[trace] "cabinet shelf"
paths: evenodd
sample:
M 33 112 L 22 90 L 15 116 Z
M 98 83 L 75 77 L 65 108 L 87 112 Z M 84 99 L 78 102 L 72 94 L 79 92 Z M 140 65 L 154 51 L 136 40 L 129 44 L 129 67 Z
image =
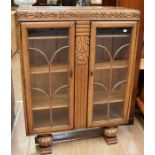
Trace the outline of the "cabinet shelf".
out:
M 33 96 L 32 110 L 41 110 L 50 109 L 50 101 L 46 98 L 45 97 L 35 96 L 34 98 Z M 52 101 L 52 106 L 51 108 L 54 109 L 64 108 L 68 108 L 67 102 L 68 100 L 67 94 L 57 94 L 54 98 L 53 103 Z
M 128 60 L 115 60 L 114 62 L 113 60 L 112 67 L 113 68 L 127 68 L 128 66 Z M 95 64 L 95 68 L 96 70 L 103 69 L 110 69 L 111 68 L 111 64 L 108 60 L 108 62 L 104 62 L 98 63 Z
M 114 38 L 115 37 L 116 38 L 129 37 L 131 36 L 128 34 L 122 34 L 118 35 L 114 34 L 116 35 L 112 35 L 108 34 L 110 35 L 98 35 L 95 37 L 100 38 Z
M 31 67 L 30 70 L 31 74 L 38 74 L 49 73 L 49 66 L 47 65 L 41 65 L 43 66 Z M 58 64 L 56 65 L 52 65 L 51 68 L 51 73 L 63 72 L 67 72 L 68 70 L 68 65 L 64 64 Z
M 30 40 L 37 40 L 50 39 L 68 39 L 68 36 L 32 36 L 27 38 Z
M 110 102 L 110 103 L 123 102 L 124 101 L 124 97 L 123 99 L 122 95 L 120 95 L 120 92 L 116 91 L 114 94 L 113 92 L 110 98 L 110 99 L 109 101 L 107 96 L 103 96 L 102 92 L 101 91 L 97 91 L 96 93 L 95 91 L 94 98 L 94 105 L 106 104 Z

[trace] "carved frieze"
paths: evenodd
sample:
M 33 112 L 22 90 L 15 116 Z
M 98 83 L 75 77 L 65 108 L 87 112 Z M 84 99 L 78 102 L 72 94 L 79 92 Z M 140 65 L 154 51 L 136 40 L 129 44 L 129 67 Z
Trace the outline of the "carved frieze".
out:
M 139 12 L 137 11 L 129 10 L 117 9 L 113 9 L 113 10 L 102 8 L 104 9 L 95 9 L 95 8 L 86 10 L 88 9 L 85 8 L 81 9 L 60 9 L 56 10 L 44 9 L 40 9 L 40 10 L 35 7 L 35 9 L 18 9 L 17 12 L 17 19 L 20 20 L 59 20 L 85 20 L 91 19 L 108 20 L 125 20 L 123 19 L 130 20 L 128 19 L 138 20 L 139 18 Z

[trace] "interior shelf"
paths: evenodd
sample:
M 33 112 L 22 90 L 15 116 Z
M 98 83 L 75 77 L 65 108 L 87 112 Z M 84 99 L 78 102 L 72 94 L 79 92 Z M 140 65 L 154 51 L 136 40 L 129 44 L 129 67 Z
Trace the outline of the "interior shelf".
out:
M 96 35 L 97 38 L 114 38 L 112 37 L 119 38 L 126 37 L 130 37 L 130 35 L 128 34 L 122 34 L 118 35 L 120 34 L 116 35 L 117 34 L 112 35 L 108 34 L 110 35 L 107 34 L 105 35 Z
M 42 96 L 33 96 L 32 106 L 32 110 L 42 110 L 49 109 L 50 108 L 49 101 L 47 98 L 46 96 L 46 98 Z
M 94 94 L 94 103 L 95 105 L 106 104 L 110 102 L 111 103 L 121 102 L 124 101 L 124 98 L 121 93 L 120 95 L 120 92 L 118 91 L 113 92 L 109 100 L 108 101 L 108 96 L 104 96 L 102 91 L 95 91 Z
M 49 39 L 68 39 L 68 36 L 32 36 L 27 38 L 30 40 L 36 40 Z
M 112 68 L 124 68 L 128 67 L 128 60 L 116 60 L 112 62 Z M 106 62 L 99 62 L 101 63 L 97 62 L 95 64 L 95 69 L 107 69 L 111 68 L 110 64 L 111 65 L 110 61 Z
M 46 97 L 38 96 L 33 96 L 32 110 L 39 110 L 50 109 L 50 102 Z M 51 105 L 52 105 L 52 109 L 65 108 L 69 107 L 68 106 L 68 98 L 67 94 L 57 94 L 54 98 L 54 99 Z
M 31 74 L 38 74 L 49 73 L 49 66 L 47 65 L 41 65 L 43 66 L 31 67 L 30 70 Z M 51 64 L 51 73 L 63 72 L 67 72 L 68 70 L 68 65 L 64 64 L 56 64 L 58 65 L 53 64 L 52 66 Z

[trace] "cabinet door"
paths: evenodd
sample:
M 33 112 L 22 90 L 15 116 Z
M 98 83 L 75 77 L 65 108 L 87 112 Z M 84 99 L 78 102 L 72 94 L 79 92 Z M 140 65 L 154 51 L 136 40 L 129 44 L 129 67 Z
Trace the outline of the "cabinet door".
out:
M 106 125 L 119 124 L 127 122 L 132 88 L 133 77 L 133 73 L 135 62 L 135 58 L 136 32 L 137 26 L 136 22 L 97 22 L 93 21 L 91 25 L 91 40 L 90 55 L 89 76 L 89 80 L 88 111 L 88 126 L 92 127 L 93 126 L 102 126 Z
M 26 22 L 21 24 L 22 32 L 22 60 L 23 64 L 25 99 L 25 103 L 27 123 L 27 131 L 30 135 L 30 133 L 36 133 L 53 131 L 69 129 L 73 127 L 73 121 L 74 87 L 74 40 L 75 26 L 74 22 Z

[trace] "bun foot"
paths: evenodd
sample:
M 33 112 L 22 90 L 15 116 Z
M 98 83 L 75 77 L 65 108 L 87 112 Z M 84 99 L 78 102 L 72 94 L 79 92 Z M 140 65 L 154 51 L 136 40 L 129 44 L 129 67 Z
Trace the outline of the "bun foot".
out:
M 116 144 L 118 142 L 117 138 L 118 128 L 116 127 L 106 127 L 104 128 L 103 129 L 103 136 L 109 146 L 111 144 Z
M 40 148 L 40 154 L 43 155 L 48 154 L 52 154 L 52 148 L 53 136 L 50 134 L 46 134 L 48 135 L 38 135 L 35 139 L 36 144 L 38 144 Z

